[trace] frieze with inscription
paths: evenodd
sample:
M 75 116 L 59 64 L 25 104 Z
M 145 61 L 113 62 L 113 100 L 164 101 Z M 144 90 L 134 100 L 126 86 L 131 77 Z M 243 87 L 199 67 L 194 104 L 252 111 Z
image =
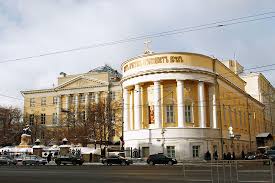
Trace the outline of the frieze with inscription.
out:
M 175 63 L 184 63 L 184 60 L 182 56 L 163 56 L 159 57 L 148 58 L 140 60 L 139 60 L 126 64 L 123 68 L 123 72 L 125 72 L 132 69 L 139 67 L 150 65 L 157 64 Z

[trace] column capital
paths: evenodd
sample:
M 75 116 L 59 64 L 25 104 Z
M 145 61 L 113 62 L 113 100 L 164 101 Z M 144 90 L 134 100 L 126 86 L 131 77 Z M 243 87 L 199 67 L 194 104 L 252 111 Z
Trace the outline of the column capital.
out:
M 160 84 L 161 80 L 155 80 L 153 81 L 154 85 L 159 84 Z

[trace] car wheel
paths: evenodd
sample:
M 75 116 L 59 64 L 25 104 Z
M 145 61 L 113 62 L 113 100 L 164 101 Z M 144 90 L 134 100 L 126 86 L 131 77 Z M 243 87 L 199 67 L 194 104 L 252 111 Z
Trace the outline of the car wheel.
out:
M 153 161 L 149 161 L 149 165 L 153 166 L 154 164 L 154 162 Z
M 61 162 L 60 161 L 56 161 L 56 163 L 59 167 L 61 164 Z
M 63 163 L 63 165 L 67 165 L 67 163 Z
M 22 163 L 25 167 L 27 165 L 26 162 L 22 162 Z
M 46 165 L 46 163 L 43 163 L 43 165 Z
M 173 162 L 172 161 L 168 161 L 168 165 L 173 165 Z
M 80 162 L 79 164 L 80 166 L 83 165 L 83 162 Z
M 108 164 L 106 160 L 103 164 L 106 166 L 108 166 Z
M 39 162 L 37 162 L 33 165 L 38 166 L 40 165 Z
M 76 165 L 76 161 L 74 161 L 71 163 L 75 166 Z
M 121 164 L 122 166 L 126 166 L 126 162 L 124 161 L 122 161 Z

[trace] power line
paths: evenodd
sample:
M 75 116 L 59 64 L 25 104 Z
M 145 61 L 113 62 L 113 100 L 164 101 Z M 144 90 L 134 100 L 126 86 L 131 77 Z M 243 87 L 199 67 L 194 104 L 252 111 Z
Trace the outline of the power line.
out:
M 257 21 L 274 18 L 275 16 L 275 11 L 270 11 L 272 12 L 266 12 L 264 13 L 247 16 L 236 18 L 225 20 L 194 26 L 177 29 L 157 33 L 138 36 L 134 37 L 130 37 L 125 39 L 115 40 L 117 41 L 104 42 L 91 45 L 83 46 L 76 48 L 69 49 L 49 52 L 36 55 L 18 58 L 13 59 L 9 59 L 0 61 L 0 63 L 15 62 L 41 57 L 60 54 L 77 51 L 95 48 L 100 47 L 110 46 L 114 45 L 119 44 L 136 41 L 161 37 L 173 35 L 177 34 L 181 34 L 191 32 L 198 31 L 206 29 L 217 28 L 228 26 L 245 23 Z M 269 15 L 271 16 L 266 16 Z M 255 18 L 258 17 L 260 18 Z
M 19 98 L 3 94 L 0 94 L 0 96 L 13 99 L 24 101 L 24 100 Z M 269 65 L 265 65 L 254 67 L 247 69 L 246 70 L 254 69 L 259 68 L 267 67 L 275 65 L 275 64 L 271 64 Z M 255 71 L 258 72 L 266 72 L 275 70 L 275 68 L 270 68 L 272 69 L 267 69 L 259 71 Z M 174 88 L 174 86 L 169 86 L 171 87 L 165 87 L 162 89 L 166 90 L 168 89 L 169 91 L 169 88 Z M 231 76 L 222 77 L 226 79 L 227 78 L 235 76 L 235 75 Z M 195 78 L 197 79 L 208 78 L 206 77 L 197 77 L 199 78 Z M 149 92 L 151 92 L 156 89 L 153 88 L 149 90 L 151 91 Z M 140 92 L 141 91 L 133 90 L 136 92 Z M 230 92 L 231 93 L 239 93 L 237 92 Z M 170 91 L 169 95 L 171 93 Z M 226 92 L 226 93 L 230 93 L 228 92 Z M 227 72 L 230 73 L 232 72 Z M 226 74 L 225 72 L 224 74 Z M 163 98 L 165 98 L 164 96 Z

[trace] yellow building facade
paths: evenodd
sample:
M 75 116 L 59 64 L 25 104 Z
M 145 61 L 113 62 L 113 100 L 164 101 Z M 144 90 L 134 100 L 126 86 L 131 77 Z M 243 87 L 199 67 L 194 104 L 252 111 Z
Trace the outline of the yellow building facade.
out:
M 116 142 L 120 140 L 122 125 L 122 103 L 121 105 L 122 95 L 120 83 L 121 76 L 117 71 L 106 65 L 105 66 L 94 69 L 86 73 L 72 75 L 68 75 L 62 72 L 58 78 L 58 85 L 55 87 L 47 89 L 22 91 L 24 98 L 24 119 L 25 123 L 30 125 L 33 129 L 37 128 L 41 130 L 37 131 L 36 138 L 45 139 L 45 130 L 53 130 L 57 128 L 67 130 L 67 128 L 75 125 L 69 124 L 69 119 L 75 123 L 81 123 L 87 125 L 90 119 L 89 116 L 93 115 L 95 120 L 95 114 L 91 114 L 94 108 L 98 106 L 102 108 L 100 112 L 105 114 L 104 121 L 96 121 L 99 125 L 112 124 L 104 129 L 109 130 L 108 135 L 108 139 L 99 139 L 102 140 L 109 140 Z M 87 138 L 94 140 L 100 140 L 90 134 Z M 104 110 L 109 107 L 109 112 Z
M 201 54 L 178 52 L 170 52 L 168 53 L 150 53 L 130 59 L 124 62 L 121 67 L 123 75 L 121 82 L 123 90 L 124 118 L 124 140 L 126 149 L 138 149 L 142 157 L 146 157 L 150 154 L 159 153 L 164 153 L 179 160 L 203 158 L 204 154 L 209 150 L 213 154 L 216 150 L 221 158 L 223 153 L 234 152 L 236 156 L 240 156 L 242 151 L 247 152 L 256 150 L 256 135 L 267 131 L 264 116 L 264 105 L 260 102 L 248 94 L 245 90 L 246 82 L 237 74 L 227 67 L 219 60 Z

